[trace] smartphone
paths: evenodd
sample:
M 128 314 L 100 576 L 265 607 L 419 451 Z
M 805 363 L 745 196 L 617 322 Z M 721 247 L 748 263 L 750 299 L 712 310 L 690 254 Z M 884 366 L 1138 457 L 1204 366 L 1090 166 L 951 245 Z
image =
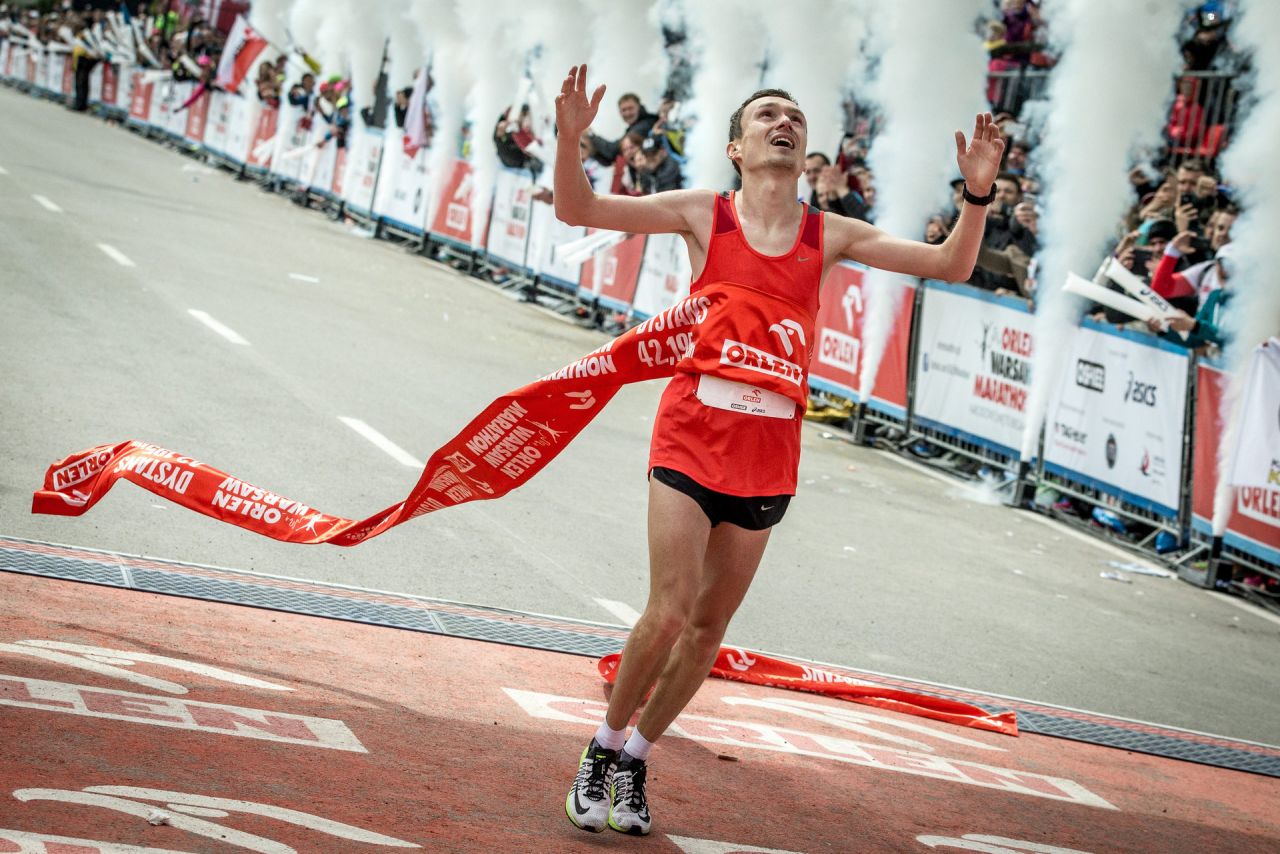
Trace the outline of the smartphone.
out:
M 1194 194 L 1188 193 L 1183 193 L 1180 197 L 1179 204 L 1180 206 L 1185 205 L 1190 205 L 1193 207 L 1198 207 L 1199 199 Z
M 1145 277 L 1148 272 L 1146 265 L 1152 257 L 1151 250 L 1143 248 L 1137 248 L 1133 251 L 1131 263 L 1129 267 L 1130 271 L 1140 276 Z

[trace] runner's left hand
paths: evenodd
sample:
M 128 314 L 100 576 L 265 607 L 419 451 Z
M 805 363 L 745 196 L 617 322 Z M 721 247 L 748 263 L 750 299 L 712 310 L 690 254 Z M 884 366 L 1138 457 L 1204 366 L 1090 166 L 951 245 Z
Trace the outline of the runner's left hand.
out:
M 976 115 L 975 126 L 971 143 L 967 144 L 963 132 L 956 130 L 957 163 L 970 193 L 979 196 L 985 196 L 989 193 L 1000 166 L 1005 146 L 1000 130 L 989 112 Z

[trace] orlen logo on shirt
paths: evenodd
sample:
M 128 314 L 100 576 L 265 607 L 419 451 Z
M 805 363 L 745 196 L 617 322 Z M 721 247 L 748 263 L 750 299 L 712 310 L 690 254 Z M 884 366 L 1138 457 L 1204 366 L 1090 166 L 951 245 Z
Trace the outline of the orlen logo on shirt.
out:
M 782 378 L 797 385 L 801 384 L 804 378 L 804 371 L 797 365 L 767 352 L 727 338 L 722 349 L 721 364 L 754 371 Z

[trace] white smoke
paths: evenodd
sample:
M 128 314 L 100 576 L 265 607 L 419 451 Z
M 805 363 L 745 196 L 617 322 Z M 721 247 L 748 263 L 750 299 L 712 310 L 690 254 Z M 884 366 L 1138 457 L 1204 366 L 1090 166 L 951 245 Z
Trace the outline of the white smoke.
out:
M 426 64 L 427 54 L 420 33 L 411 16 L 411 1 L 403 0 L 392 13 L 392 28 L 390 32 L 389 57 L 387 72 L 390 93 L 413 85 L 416 72 Z
M 466 115 L 465 98 L 471 86 L 471 64 L 453 0 L 411 0 L 408 15 L 429 55 L 434 87 L 428 98 L 434 109 L 432 142 L 428 155 L 427 167 L 431 190 L 426 223 L 432 222 L 447 181 L 447 174 L 455 158 L 459 157 L 459 142 Z
M 873 25 L 873 49 L 879 51 L 879 69 L 870 89 L 884 122 L 867 157 L 876 179 L 876 226 L 894 236 L 920 239 L 928 215 L 943 207 L 950 194 L 949 182 L 956 172 L 954 132 L 959 127 L 970 137 L 973 117 L 987 107 L 981 98 L 988 60 L 974 22 L 991 4 L 986 0 L 917 0 L 917 2 L 884 4 Z M 871 393 L 903 290 L 897 275 L 872 268 L 864 282 L 865 313 L 863 325 L 862 362 L 859 379 L 860 398 L 865 402 Z
M 620 2 L 614 0 L 586 0 L 591 19 L 589 71 L 593 86 L 602 83 L 608 85 L 608 94 L 593 125 L 595 132 L 608 139 L 618 139 L 626 129 L 613 105 L 621 94 L 631 92 L 638 94 L 646 108 L 655 111 L 666 74 L 666 60 L 663 48 L 663 37 L 654 2 Z M 568 69 L 567 65 L 561 72 L 562 79 Z
M 478 49 L 483 46 L 483 73 L 473 78 L 467 101 L 467 114 L 471 124 L 471 161 L 473 172 L 471 200 L 472 222 L 472 246 L 480 246 L 483 242 L 498 166 L 496 148 L 493 138 L 495 126 L 500 115 L 510 105 L 525 66 L 526 57 L 511 50 L 513 40 L 507 30 L 521 19 L 504 14 L 508 1 L 491 4 L 474 3 L 469 0 L 457 0 L 455 9 L 466 41 Z M 473 57 L 463 61 L 474 62 Z
M 1233 493 L 1229 477 L 1229 460 L 1238 440 L 1240 408 L 1238 402 L 1248 360 L 1255 347 L 1269 336 L 1280 334 L 1280 289 L 1274 285 L 1274 273 L 1280 261 L 1275 235 L 1280 234 L 1280 164 L 1276 157 L 1276 144 L 1280 137 L 1280 56 L 1275 47 L 1275 34 L 1280 32 L 1280 6 L 1272 0 L 1242 0 L 1239 18 L 1231 25 L 1234 45 L 1253 52 L 1252 104 L 1222 160 L 1224 178 L 1237 190 L 1237 199 L 1244 210 L 1231 228 L 1236 260 L 1229 286 L 1236 293 L 1222 314 L 1230 340 L 1224 355 L 1230 381 L 1223 398 L 1221 416 L 1225 429 L 1220 445 L 1219 474 L 1214 510 L 1213 528 L 1216 535 L 1222 535 L 1229 518 Z
M 689 2 L 684 11 L 694 55 L 700 59 L 692 80 L 693 91 L 688 109 L 697 119 L 686 140 L 687 172 L 692 185 L 717 190 L 731 186 L 734 177 L 733 168 L 726 155 L 728 119 L 744 98 L 758 88 L 767 41 L 762 0 L 740 0 L 729 10 L 717 3 Z
M 288 27 L 287 13 L 294 0 L 255 0 L 249 11 L 249 23 L 274 46 L 282 50 L 288 43 L 287 31 Z
M 1035 346 L 1020 459 L 1027 461 L 1035 454 L 1052 383 L 1056 381 L 1068 338 L 1077 323 L 1080 300 L 1061 291 L 1069 271 L 1088 276 L 1096 268 L 1133 196 L 1127 176 L 1135 147 L 1156 143 L 1172 94 L 1171 81 L 1180 61 L 1176 38 L 1184 0 L 1153 0 L 1105 5 L 1092 0 L 1049 0 L 1042 8 L 1061 58 L 1049 81 L 1050 108 L 1038 157 L 1042 182 L 1040 233 L 1045 239 L 1040 251 L 1036 293 Z
M 803 13 L 779 15 L 769 21 L 768 67 L 764 78 L 765 86 L 781 88 L 791 93 L 804 112 L 808 127 L 808 151 L 827 153 L 834 163 L 844 126 L 843 101 L 848 88 L 860 84 L 866 75 L 867 55 L 864 49 L 871 5 L 864 0 L 812 0 Z M 814 38 L 814 22 L 820 23 L 822 36 Z

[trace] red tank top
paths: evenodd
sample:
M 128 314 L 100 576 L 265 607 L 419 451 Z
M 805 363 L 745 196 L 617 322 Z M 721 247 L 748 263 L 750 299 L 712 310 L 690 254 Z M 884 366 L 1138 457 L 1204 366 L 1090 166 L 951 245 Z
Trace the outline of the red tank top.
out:
M 653 431 L 649 467 L 664 467 L 679 471 L 709 489 L 738 497 L 795 494 L 803 410 L 798 404 L 791 419 L 752 415 L 706 405 L 697 396 L 699 374 L 677 371 L 662 396 Z M 708 283 L 731 283 L 759 291 L 793 303 L 804 330 L 782 346 L 801 348 L 794 360 L 807 368 L 813 340 L 813 319 L 817 313 L 823 263 L 823 222 L 821 212 L 811 206 L 803 217 L 792 249 L 782 256 L 766 256 L 754 250 L 745 239 L 735 213 L 733 195 L 717 195 L 713 211 L 712 234 L 703 271 L 691 287 L 691 295 Z

